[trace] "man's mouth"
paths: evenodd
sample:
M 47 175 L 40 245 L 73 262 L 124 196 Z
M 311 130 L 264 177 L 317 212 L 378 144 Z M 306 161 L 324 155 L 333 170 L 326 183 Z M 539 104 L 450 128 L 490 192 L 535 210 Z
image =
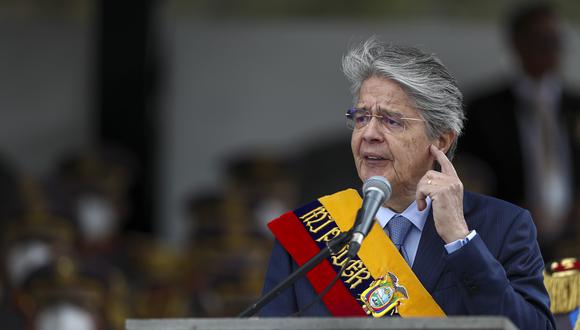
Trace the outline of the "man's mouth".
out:
M 385 157 L 377 154 L 363 154 L 363 159 L 367 161 L 382 161 L 387 160 L 389 159 Z

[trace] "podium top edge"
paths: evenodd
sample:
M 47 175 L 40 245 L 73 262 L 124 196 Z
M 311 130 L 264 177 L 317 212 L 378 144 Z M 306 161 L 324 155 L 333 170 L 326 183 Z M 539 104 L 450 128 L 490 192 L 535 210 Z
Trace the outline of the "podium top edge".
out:
M 127 319 L 126 324 L 126 330 L 244 330 L 248 329 L 264 330 L 268 329 L 279 330 L 292 330 L 296 329 L 305 330 L 311 329 L 322 330 L 373 329 L 398 329 L 402 330 L 425 329 L 434 329 L 438 330 L 449 329 L 492 330 L 518 330 L 506 317 L 490 316 L 460 316 L 458 317 L 434 318 L 368 318 L 249 318 L 245 319 L 235 318 L 195 318 L 173 319 Z

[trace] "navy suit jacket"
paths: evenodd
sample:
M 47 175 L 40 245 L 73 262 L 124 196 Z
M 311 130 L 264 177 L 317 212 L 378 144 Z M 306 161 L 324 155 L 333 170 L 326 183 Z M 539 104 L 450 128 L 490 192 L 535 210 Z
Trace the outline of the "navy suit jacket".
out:
M 443 241 L 436 232 L 432 215 L 430 214 L 423 230 L 415 260 L 412 269 L 424 286 L 447 315 L 500 315 L 508 317 L 515 325 L 522 329 L 554 329 L 554 320 L 549 308 L 549 298 L 543 283 L 542 273 L 544 265 L 536 239 L 536 231 L 528 211 L 507 202 L 487 196 L 466 192 L 464 196 L 464 213 L 469 229 L 477 231 L 477 236 L 467 244 L 451 255 L 446 252 Z M 273 301 L 262 309 L 260 316 L 290 316 L 316 298 L 316 293 L 306 278 L 302 278 Z M 265 280 L 264 292 L 268 291 L 297 268 L 296 264 L 279 243 L 275 242 Z M 320 301 L 305 312 L 303 316 L 332 316 Z

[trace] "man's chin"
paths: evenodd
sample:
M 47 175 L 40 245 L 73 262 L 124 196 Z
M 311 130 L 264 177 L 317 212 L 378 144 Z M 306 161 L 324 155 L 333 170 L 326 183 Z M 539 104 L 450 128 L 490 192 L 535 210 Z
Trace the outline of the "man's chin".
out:
M 378 176 L 383 177 L 387 179 L 387 181 L 391 182 L 391 180 L 387 174 L 380 172 L 366 172 L 365 175 L 359 175 L 359 176 L 363 182 L 374 176 Z

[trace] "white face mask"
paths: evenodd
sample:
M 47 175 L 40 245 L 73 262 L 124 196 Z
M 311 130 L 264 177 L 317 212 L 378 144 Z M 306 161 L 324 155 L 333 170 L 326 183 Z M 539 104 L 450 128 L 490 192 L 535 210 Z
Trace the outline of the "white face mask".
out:
M 6 263 L 9 282 L 14 286 L 20 285 L 26 278 L 30 274 L 36 270 L 50 263 L 54 260 L 54 255 L 49 245 L 43 241 L 37 240 L 39 241 L 27 241 L 18 243 L 10 248 L 8 253 Z
M 77 208 L 77 213 L 80 231 L 84 239 L 90 242 L 95 242 L 108 237 L 117 229 L 118 217 L 113 206 L 104 198 L 94 195 L 88 195 L 83 197 L 78 201 Z
M 69 303 L 62 303 L 55 305 L 46 307 L 37 315 L 35 322 L 35 329 L 42 330 L 96 330 L 97 327 L 91 313 L 79 307 Z

